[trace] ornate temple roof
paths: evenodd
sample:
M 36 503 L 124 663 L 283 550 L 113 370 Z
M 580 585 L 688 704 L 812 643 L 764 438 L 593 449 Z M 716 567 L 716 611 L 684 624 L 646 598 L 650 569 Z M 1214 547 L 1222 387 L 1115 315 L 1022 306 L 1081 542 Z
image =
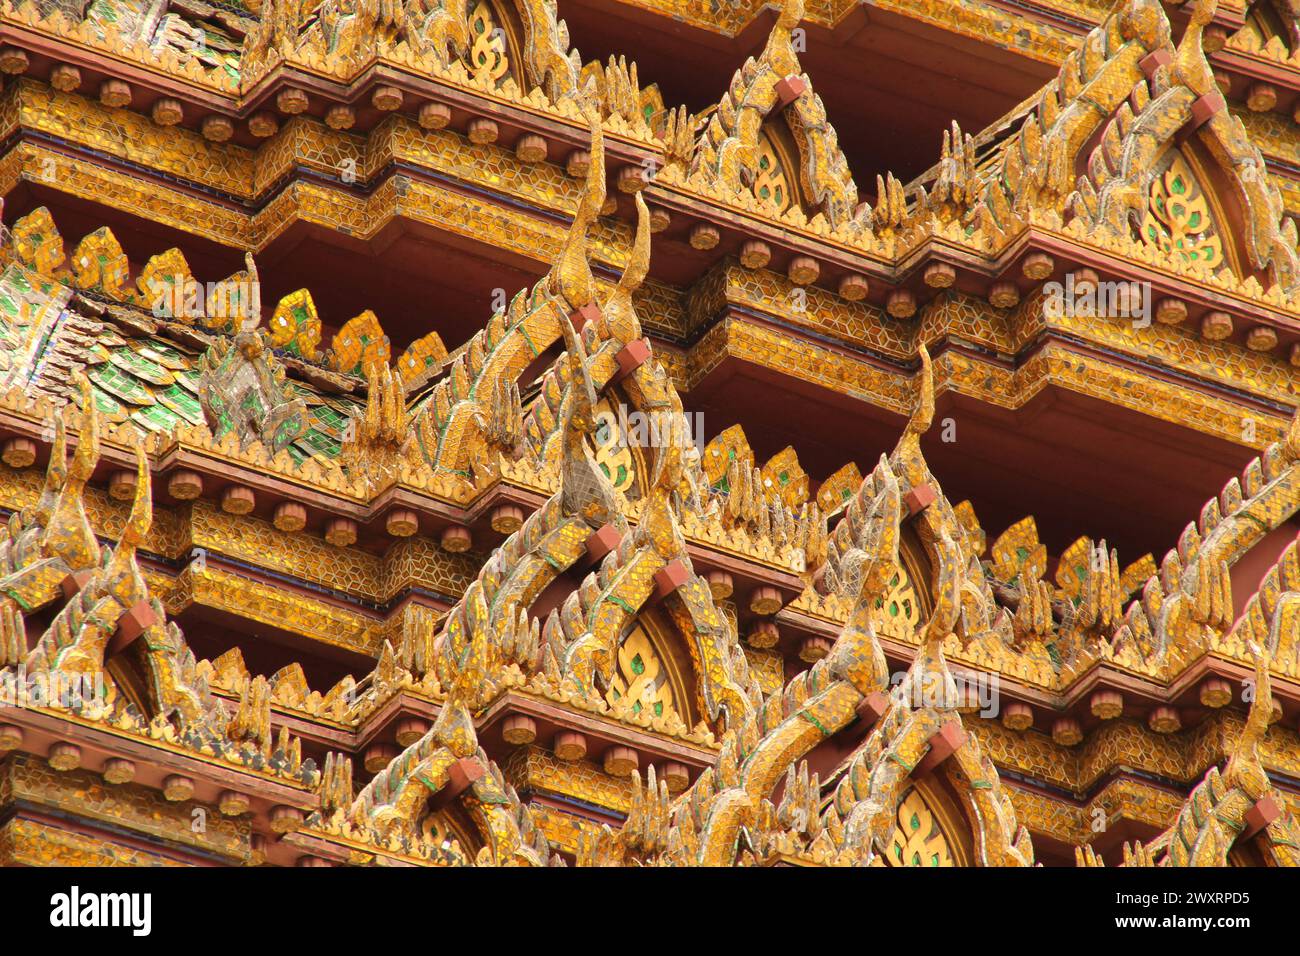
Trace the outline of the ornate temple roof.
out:
M 1300 418 L 1295 412 L 1300 329 L 1297 181 L 1276 152 L 1296 140 L 1230 106 L 1210 55 L 1223 48 L 1295 76 L 1296 10 L 1198 2 L 1177 25 L 1156 0 L 1120 0 L 1055 59 L 1051 30 L 1036 38 L 1057 76 L 979 134 L 947 128 L 937 165 L 907 182 L 882 169 L 869 197 L 803 58 L 806 22 L 834 30 L 842 6 L 789 1 L 713 107 L 674 106 L 623 57 L 584 61 L 552 2 L 431 4 L 8 4 L 3 103 L 11 172 L 30 187 L 0 238 L 0 507 L 0 688 L 93 678 L 103 693 L 5 710 L 0 771 L 24 786 L 38 764 L 140 790 L 148 801 L 212 803 L 237 828 L 197 842 L 224 862 L 455 865 L 1000 865 L 1114 860 L 1133 866 L 1295 862 L 1299 744 L 1288 722 L 1300 707 Z M 1051 390 L 1160 423 L 1131 441 L 1230 439 L 1259 453 L 1156 551 L 1121 555 L 1102 527 L 1050 548 L 1033 517 L 987 529 L 950 470 L 931 464 L 945 395 L 1011 417 Z M 428 319 L 343 306 L 328 268 L 273 302 L 262 284 L 290 242 L 327 233 L 351 249 L 404 242 L 413 223 L 539 266 L 531 281 L 504 290 L 463 338 Z M 760 415 L 700 434 L 696 409 L 721 367 L 764 370 L 774 407 L 806 385 L 907 418 L 885 455 L 843 443 L 831 468 L 799 441 L 774 442 Z M 1052 312 L 1053 285 L 1146 282 L 1148 318 Z M 757 14 L 654 2 L 645 6 L 735 34 Z M 1086 823 L 1098 806 L 1126 822 L 1101 843 Z M 237 247 L 242 270 L 197 277 L 188 262 L 225 262 Z M 78 238 L 87 207 L 124 214 Z M 150 74 L 131 86 L 109 74 L 123 62 Z M 147 245 L 175 232 L 187 251 Z M 1062 512 L 1077 504 L 1041 481 Z M 1226 14 L 1237 29 L 1211 51 Z M 385 295 L 382 269 L 361 291 Z M 1232 708 L 1243 677 L 1255 696 Z

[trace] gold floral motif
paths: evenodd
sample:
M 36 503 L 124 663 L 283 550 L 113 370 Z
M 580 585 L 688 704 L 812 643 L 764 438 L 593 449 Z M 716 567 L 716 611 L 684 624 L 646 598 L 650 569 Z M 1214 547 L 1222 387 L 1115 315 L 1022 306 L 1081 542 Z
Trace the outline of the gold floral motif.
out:
M 905 567 L 899 562 L 887 586 L 889 590 L 876 604 L 875 620 L 882 636 L 908 638 L 921 622 L 922 616 L 919 600 L 914 583 Z
M 374 369 L 387 367 L 390 356 L 390 343 L 373 311 L 366 310 L 343 325 L 332 341 L 331 347 L 330 366 L 339 371 L 359 376 L 367 375 Z
M 489 0 L 480 0 L 476 3 L 471 0 L 471 7 L 469 16 L 470 30 L 473 40 L 469 55 L 472 71 L 477 79 L 489 82 L 497 87 L 508 77 L 510 66 L 505 39 L 505 32 L 497 22 Z
M 889 850 L 885 856 L 888 865 L 896 867 L 953 867 L 954 863 L 946 837 L 943 833 L 936 818 L 917 789 L 912 787 L 898 805 L 896 826 Z
M 648 710 L 656 717 L 666 717 L 677 713 L 667 675 L 652 642 L 642 626 L 638 624 L 627 636 L 618 649 L 618 667 L 605 698 L 612 706 L 625 699 L 631 700 L 630 708 L 637 715 Z
M 759 135 L 758 147 L 752 191 L 756 198 L 772 207 L 775 212 L 781 213 L 790 207 L 793 197 L 787 174 L 778 151 L 769 135 L 765 131 Z
M 1210 210 L 1207 196 L 1181 154 L 1175 153 L 1167 168 L 1152 180 L 1147 214 L 1141 228 L 1141 237 L 1146 244 L 1157 248 L 1166 254 L 1179 256 L 1188 263 L 1218 270 L 1224 263 L 1222 241 Z
M 635 487 L 637 474 L 635 455 L 627 444 L 627 436 L 623 434 L 617 413 L 610 401 L 606 399 L 596 406 L 596 427 L 594 438 L 596 463 L 615 490 L 627 494 Z

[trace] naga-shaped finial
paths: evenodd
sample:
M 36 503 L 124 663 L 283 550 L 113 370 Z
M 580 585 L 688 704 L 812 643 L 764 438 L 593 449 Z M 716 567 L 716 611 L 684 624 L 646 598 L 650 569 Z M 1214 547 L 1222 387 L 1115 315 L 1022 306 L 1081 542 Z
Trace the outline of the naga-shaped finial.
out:
M 1175 78 L 1199 96 L 1219 91 L 1205 54 L 1203 44 L 1204 30 L 1213 20 L 1217 11 L 1217 0 L 1193 0 L 1190 22 L 1177 48 L 1173 69 Z
M 761 58 L 769 63 L 778 78 L 797 73 L 801 69 L 793 41 L 793 32 L 804 17 L 804 0 L 784 0 L 776 21 L 770 34 L 763 54 Z
M 566 315 L 562 321 L 561 329 L 565 341 L 570 375 L 572 401 L 567 411 L 566 424 L 571 432 L 586 436 L 595 425 L 594 409 L 599 399 L 591 377 L 585 348 L 570 319 Z
M 648 209 L 642 195 L 639 191 L 635 196 L 637 211 L 637 228 L 626 265 L 617 285 L 605 306 L 604 312 L 606 323 L 613 338 L 620 343 L 626 343 L 641 337 L 641 325 L 632 304 L 633 295 L 640 287 L 648 274 L 651 240 Z
M 85 513 L 83 498 L 85 486 L 95 470 L 100 452 L 98 411 L 90 382 L 84 374 L 79 374 L 77 381 L 81 396 L 82 422 L 76 450 L 41 541 L 42 556 L 62 558 L 71 569 L 93 568 L 99 561 L 99 546 Z
M 55 415 L 53 427 L 54 431 L 50 457 L 41 494 L 25 518 L 30 526 L 45 527 L 52 516 L 68 474 L 68 465 L 66 457 L 66 426 L 62 415 Z
M 148 457 L 144 442 L 140 441 L 135 446 L 137 478 L 132 506 L 128 519 L 119 537 L 119 542 L 114 552 L 113 563 L 117 563 L 120 554 L 124 559 L 133 555 L 137 548 L 143 544 L 152 524 L 152 506 L 151 479 Z
M 872 615 L 876 602 L 886 590 L 890 579 L 896 572 L 900 545 L 902 520 L 900 488 L 897 478 L 886 456 L 882 455 L 876 469 L 868 479 L 875 491 L 869 510 L 862 518 L 858 538 L 841 560 L 838 575 L 839 588 L 846 598 L 855 602 L 854 618 L 864 623 Z
M 923 630 L 922 643 L 904 686 L 906 694 L 924 694 L 919 699 L 932 701 L 941 711 L 957 707 L 957 691 L 942 649 L 947 638 L 955 633 L 962 607 L 962 592 L 965 572 L 961 550 L 945 529 L 941 534 L 937 551 L 938 571 L 934 594 L 934 608 Z
M 784 0 L 776 25 L 778 29 L 789 31 L 794 29 L 803 19 L 805 5 L 803 0 Z
M 925 627 L 923 643 L 928 653 L 937 653 L 946 639 L 955 632 L 962 607 L 962 581 L 964 569 L 961 551 L 946 529 L 941 534 L 938 556 L 938 570 L 933 611 Z
M 887 686 L 889 678 L 887 662 L 875 632 L 876 603 L 887 590 L 888 583 L 898 566 L 902 516 L 899 483 L 886 458 L 883 454 L 870 480 L 874 493 L 868 512 L 861 520 L 860 529 L 850 548 L 840 560 L 837 582 L 842 595 L 853 601 L 853 610 L 830 655 L 832 672 L 846 678 L 864 695 Z
M 1243 730 L 1234 747 L 1223 776 L 1229 787 L 1238 787 L 1255 800 L 1261 799 L 1272 787 L 1260 761 L 1259 744 L 1264 738 L 1272 720 L 1273 702 L 1270 673 L 1271 653 L 1251 640 L 1247 645 L 1255 660 L 1255 682 L 1254 695 Z
M 144 441 L 140 441 L 135 445 L 137 473 L 137 478 L 132 508 L 127 522 L 120 536 L 119 547 L 126 545 L 133 549 L 143 544 L 152 524 L 152 506 L 151 479 L 148 457 Z
M 449 703 L 475 708 L 480 706 L 492 672 L 493 647 L 489 639 L 488 628 L 480 623 L 463 626 L 459 619 L 449 619 L 449 624 L 436 646 L 439 652 L 436 662 L 437 675 L 447 694 Z
M 657 411 L 659 432 L 652 476 L 646 495 L 647 503 L 638 532 L 638 539 L 648 543 L 666 561 L 685 553 L 685 543 L 679 529 L 675 501 L 683 482 L 685 472 L 684 453 L 689 441 L 679 399 L 674 392 L 672 397 L 676 400 L 668 407 Z
M 591 131 L 590 157 L 582 196 L 553 275 L 550 291 L 561 296 L 574 312 L 595 300 L 595 285 L 587 256 L 587 231 L 596 222 L 605 203 L 606 192 L 603 134 L 599 109 L 592 97 L 583 97 L 582 109 Z
M 917 382 L 916 403 L 903 433 L 902 440 L 919 442 L 920 437 L 926 433 L 932 424 L 935 410 L 935 398 L 932 361 L 926 345 L 921 343 L 918 349 L 921 365 Z
M 926 345 L 921 343 L 918 349 L 921 365 L 917 380 L 915 403 L 910 417 L 891 457 L 897 469 L 913 484 L 927 481 L 927 472 L 920 446 L 920 439 L 931 427 L 935 411 L 935 397 L 932 362 Z
M 241 325 L 240 332 L 251 332 L 259 327 L 261 320 L 260 280 L 256 264 L 251 251 L 245 251 L 245 266 L 248 279 L 250 292 L 248 306 L 248 313 Z
M 100 450 L 100 442 L 98 409 L 89 379 L 82 374 L 77 381 L 81 395 L 82 425 L 78 440 L 78 444 L 69 473 L 69 484 L 75 481 L 78 494 L 93 474 L 98 461 Z
M 137 477 L 132 508 L 103 574 L 104 588 L 124 607 L 129 607 L 146 596 L 147 589 L 136 560 L 137 550 L 145 541 L 152 523 L 152 505 L 151 482 L 148 458 L 143 441 L 136 445 L 136 465 Z

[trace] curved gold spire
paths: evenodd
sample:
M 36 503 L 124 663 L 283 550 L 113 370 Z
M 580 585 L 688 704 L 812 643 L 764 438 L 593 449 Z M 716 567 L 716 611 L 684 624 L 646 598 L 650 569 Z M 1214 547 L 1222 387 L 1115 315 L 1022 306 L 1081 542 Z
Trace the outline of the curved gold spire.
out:
M 578 310 L 595 299 L 595 286 L 587 256 L 587 231 L 596 222 L 605 203 L 606 193 L 603 136 L 599 110 L 593 95 L 583 101 L 583 112 L 588 122 L 591 134 L 590 160 L 584 185 L 584 191 L 552 277 L 551 291 L 563 297 L 571 309 Z
M 923 342 L 919 347 L 921 365 L 918 375 L 913 410 L 891 457 L 897 464 L 898 469 L 914 484 L 926 481 L 926 469 L 920 447 L 920 439 L 932 425 L 935 409 L 935 398 L 932 362 L 927 348 Z
M 99 456 L 99 419 L 91 385 L 87 377 L 82 373 L 78 378 L 83 413 L 77 448 L 41 540 L 41 552 L 44 557 L 61 557 L 71 569 L 91 568 L 98 563 L 100 554 L 99 545 L 85 513 L 83 495 L 86 483 L 94 472 Z
M 565 316 L 561 326 L 566 348 L 575 400 L 567 421 L 571 427 L 579 429 L 585 434 L 593 424 L 593 410 L 598 401 L 597 393 L 589 370 L 585 348 L 571 321 Z
M 625 268 L 616 287 L 604 309 L 605 317 L 610 333 L 615 340 L 625 343 L 641 336 L 641 327 L 632 302 L 633 296 L 643 283 L 649 268 L 651 238 L 648 209 L 641 193 L 636 193 L 635 198 L 638 219 L 636 231 Z
M 245 251 L 245 265 L 250 287 L 250 292 L 247 316 L 239 331 L 249 332 L 256 329 L 261 323 L 261 303 L 259 274 L 251 251 Z
M 81 395 L 82 425 L 78 438 L 78 445 L 69 472 L 69 476 L 65 488 L 70 489 L 75 488 L 77 495 L 92 475 L 99 458 L 100 445 L 98 409 L 93 394 L 93 389 L 87 377 L 82 374 L 77 381 Z
M 916 404 L 905 428 L 902 438 L 917 440 L 928 431 L 933 421 L 935 406 L 935 399 L 932 362 L 927 346 L 922 342 L 918 348 L 921 364 L 917 386 Z
M 66 425 L 61 414 L 55 414 L 54 419 L 54 433 L 50 457 L 41 495 L 30 511 L 30 523 L 37 526 L 44 526 L 49 522 L 68 474 L 68 466 L 66 456 Z
M 135 448 L 137 480 L 132 508 L 126 524 L 120 536 L 118 552 L 128 545 L 132 550 L 143 544 L 152 524 L 152 509 L 151 478 L 147 453 L 143 442 L 138 442 Z
M 961 590 L 964 576 L 961 551 L 945 529 L 941 534 L 938 552 L 938 569 L 934 598 L 934 607 L 924 630 L 923 645 L 929 654 L 940 654 L 943 642 L 955 632 L 962 606 Z
M 124 609 L 147 597 L 148 591 L 136 559 L 137 550 L 144 542 L 152 523 L 152 506 L 151 479 L 148 458 L 143 442 L 136 444 L 136 482 L 134 499 L 130 513 L 103 573 L 102 586 Z
M 804 0 L 785 0 L 767 42 L 765 53 L 778 73 L 782 76 L 798 73 L 801 68 L 793 44 L 792 32 L 804 18 Z
M 1271 656 L 1267 650 L 1251 640 L 1247 645 L 1255 660 L 1255 683 L 1254 694 L 1245 725 L 1233 749 L 1224 773 L 1224 780 L 1230 786 L 1239 787 L 1255 800 L 1261 799 L 1272 787 L 1260 761 L 1259 744 L 1264 738 L 1272 720 L 1273 701 L 1270 672 Z
M 1205 55 L 1203 44 L 1204 30 L 1213 20 L 1217 10 L 1217 0 L 1193 0 L 1190 22 L 1177 48 L 1174 69 L 1176 77 L 1196 94 L 1202 96 L 1218 91 L 1218 87 Z
M 804 0 L 786 0 L 783 4 L 776 23 L 776 28 L 788 31 L 794 29 L 803 18 L 805 7 Z
M 561 489 L 564 513 L 581 516 L 594 529 L 612 520 L 622 528 L 623 519 L 615 501 L 613 488 L 592 457 L 586 439 L 595 430 L 598 395 L 588 369 L 587 357 L 580 337 L 574 329 L 568 317 L 564 316 L 561 321 L 570 371 L 570 382 L 559 415 L 563 428 L 561 452 Z
M 642 284 L 648 273 L 650 258 L 650 229 L 648 209 L 642 193 L 637 192 L 634 199 L 637 209 L 637 226 L 629 258 L 617 287 L 619 291 L 624 293 L 630 297 Z

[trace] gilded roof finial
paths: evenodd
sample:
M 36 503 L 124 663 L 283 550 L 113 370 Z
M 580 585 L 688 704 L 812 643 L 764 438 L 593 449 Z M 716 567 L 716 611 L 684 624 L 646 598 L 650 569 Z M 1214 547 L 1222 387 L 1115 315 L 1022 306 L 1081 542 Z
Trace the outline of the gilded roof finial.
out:
M 570 319 L 566 316 L 561 324 L 576 398 L 570 409 L 567 424 L 572 428 L 580 429 L 584 434 L 593 426 L 593 410 L 598 400 L 597 394 L 590 374 L 585 348 Z
M 78 383 L 81 395 L 82 425 L 78 440 L 78 444 L 69 473 L 69 485 L 75 481 L 78 495 L 91 476 L 98 461 L 100 449 L 100 443 L 98 409 L 89 380 L 84 374 L 79 376 Z
M 140 441 L 136 446 L 137 479 L 132 507 L 128 520 L 120 536 L 119 551 L 125 544 L 133 549 L 143 543 L 152 523 L 152 510 L 151 479 L 148 460 L 144 442 Z
M 932 362 L 926 344 L 921 343 L 918 350 L 921 364 L 917 385 L 916 402 L 904 432 L 904 437 L 912 436 L 917 439 L 926 433 L 932 424 L 935 408 L 935 399 Z
M 1224 780 L 1230 786 L 1239 787 L 1255 800 L 1261 799 L 1270 790 L 1271 785 L 1260 761 L 1259 745 L 1265 736 L 1272 720 L 1273 702 L 1270 673 L 1271 654 L 1253 640 L 1246 643 L 1255 661 L 1255 680 L 1254 695 L 1243 730 L 1234 747 L 1224 773 Z
M 938 566 L 934 608 L 925 628 L 923 645 L 929 654 L 938 654 L 945 640 L 955 632 L 962 606 L 962 587 L 964 572 L 962 552 L 945 529 L 940 536 L 940 546 L 937 550 Z
M 784 0 L 776 25 L 778 29 L 788 31 L 797 26 L 804 16 L 804 0 Z
M 593 91 L 582 99 L 582 111 L 588 122 L 591 134 L 590 158 L 582 197 L 563 247 L 552 282 L 551 290 L 563 297 L 571 309 L 578 310 L 595 299 L 595 286 L 587 257 L 587 233 L 592 223 L 596 222 L 605 203 L 606 193 L 603 136 L 596 95 Z
M 30 523 L 35 526 L 44 526 L 49 522 L 68 474 L 68 465 L 66 457 L 66 426 L 62 415 L 54 415 L 54 432 L 52 446 L 42 492 L 38 500 L 32 507 L 30 514 Z
M 96 566 L 99 560 L 99 546 L 85 513 L 83 499 L 84 488 L 95 469 L 99 456 L 99 418 L 91 384 L 85 374 L 78 374 L 83 416 L 76 450 L 41 542 L 41 552 L 46 557 L 61 557 L 73 570 Z
M 250 290 L 248 309 L 248 314 L 241 326 L 241 331 L 251 331 L 257 328 L 261 322 L 261 307 L 259 274 L 251 251 L 246 251 L 245 256 L 245 264 Z
M 1217 11 L 1217 0 L 1193 0 L 1190 22 L 1178 46 L 1174 67 L 1176 77 L 1197 95 L 1203 96 L 1217 91 L 1218 87 L 1205 55 L 1203 40 L 1205 27 L 1212 22 Z
M 685 432 L 685 421 L 678 406 L 657 412 L 664 432 L 660 434 L 642 521 L 638 529 L 638 540 L 647 542 L 665 562 L 685 553 L 685 543 L 679 529 L 675 502 L 684 478 L 683 454 L 690 441 Z
M 945 529 L 941 534 L 937 549 L 938 569 L 934 592 L 934 609 L 923 630 L 922 644 L 908 679 L 912 692 L 923 689 L 940 709 L 948 709 L 957 706 L 957 692 L 943 652 L 943 645 L 949 636 L 955 634 L 962 608 L 962 596 L 965 573 L 962 550 Z M 943 695 L 935 699 L 935 693 Z
M 640 192 L 635 195 L 638 216 L 636 232 L 624 270 L 616 288 L 605 307 L 605 318 L 611 334 L 617 341 L 625 343 L 640 337 L 641 327 L 632 302 L 633 295 L 642 284 L 648 272 L 650 256 L 650 233 L 648 209 Z
M 152 523 L 151 479 L 147 454 L 143 442 L 136 444 L 137 480 L 132 508 L 103 576 L 103 585 L 123 606 L 128 608 L 148 595 L 147 588 L 136 560 L 137 550 L 144 542 Z
M 925 470 L 919 441 L 932 425 L 935 408 L 935 400 L 932 363 L 927 347 L 922 342 L 919 347 L 921 365 L 917 380 L 915 403 L 912 412 L 891 458 L 902 473 L 913 483 L 924 481 Z
M 634 199 L 637 209 L 637 227 L 628 261 L 618 284 L 618 289 L 624 292 L 630 297 L 642 284 L 648 272 L 650 257 L 650 230 L 648 210 L 642 194 L 637 192 Z
M 781 77 L 797 74 L 801 68 L 794 47 L 792 33 L 804 17 L 804 0 L 785 0 L 769 38 L 763 56 L 772 66 L 777 75 Z

